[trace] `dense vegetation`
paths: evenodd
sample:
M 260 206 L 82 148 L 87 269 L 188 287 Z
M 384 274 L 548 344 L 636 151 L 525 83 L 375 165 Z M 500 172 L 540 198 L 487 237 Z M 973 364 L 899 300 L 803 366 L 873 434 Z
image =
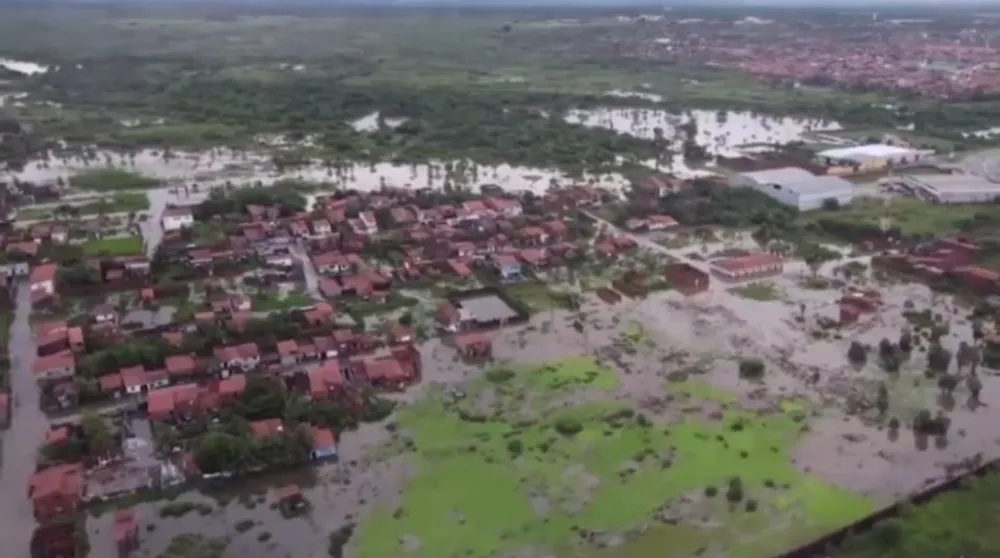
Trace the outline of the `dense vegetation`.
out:
M 48 73 L 18 78 L 9 88 L 30 91 L 33 102 L 15 112 L 35 125 L 35 132 L 0 141 L 0 158 L 18 164 L 56 137 L 132 150 L 141 146 L 204 147 L 215 145 L 249 146 L 259 134 L 284 134 L 293 140 L 310 139 L 286 157 L 310 156 L 333 162 L 345 160 L 392 160 L 410 162 L 464 158 L 484 165 L 506 162 L 571 170 L 600 170 L 616 165 L 618 156 L 649 160 L 661 149 L 652 142 L 564 122 L 558 115 L 572 106 L 657 104 L 676 111 L 697 107 L 803 113 L 876 128 L 912 124 L 917 131 L 961 139 L 959 129 L 981 126 L 1000 114 L 1000 105 L 988 103 L 953 105 L 903 103 L 889 110 L 878 97 L 814 90 L 776 90 L 742 76 L 706 67 L 655 64 L 616 58 L 613 43 L 630 29 L 603 13 L 588 13 L 582 25 L 551 25 L 552 12 L 513 12 L 401 11 L 378 15 L 313 8 L 309 14 L 234 13 L 208 6 L 115 7 L 112 11 L 72 8 L 38 10 L 22 6 L 0 7 L 0 54 L 50 64 Z M 611 89 L 670 91 L 666 100 L 608 98 Z M 380 117 L 374 130 L 355 130 L 350 122 L 376 112 Z
M 944 494 L 929 504 L 905 510 L 900 518 L 885 521 L 877 525 L 871 532 L 850 541 L 841 549 L 832 555 L 838 558 L 908 558 L 912 557 L 943 558 L 993 556 L 1000 555 L 1000 540 L 992 521 L 1000 511 L 1000 475 L 994 473 L 960 490 Z

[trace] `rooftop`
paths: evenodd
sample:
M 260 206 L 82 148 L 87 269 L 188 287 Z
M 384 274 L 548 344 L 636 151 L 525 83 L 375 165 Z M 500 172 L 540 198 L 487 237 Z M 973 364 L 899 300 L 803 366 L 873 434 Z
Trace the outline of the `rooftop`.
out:
M 910 175 L 903 177 L 903 182 L 911 187 L 915 187 L 938 193 L 947 192 L 951 193 L 964 192 L 991 192 L 996 191 L 1000 196 L 1000 183 L 996 183 L 980 176 L 968 174 L 949 174 L 947 175 Z
M 854 184 L 837 176 L 825 175 L 818 176 L 798 167 L 786 167 L 784 168 L 744 173 L 742 175 L 753 180 L 759 184 L 776 185 L 801 195 L 815 194 L 830 195 L 837 192 L 852 192 L 855 188 Z
M 855 160 L 864 160 L 873 158 L 897 156 L 907 156 L 919 154 L 919 150 L 883 144 L 869 144 L 825 150 L 817 153 L 817 156 L 832 159 Z

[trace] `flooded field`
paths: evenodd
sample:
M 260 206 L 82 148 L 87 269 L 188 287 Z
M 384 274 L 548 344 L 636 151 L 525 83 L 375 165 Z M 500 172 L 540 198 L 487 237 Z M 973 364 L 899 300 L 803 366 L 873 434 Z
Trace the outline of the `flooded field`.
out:
M 694 110 L 681 113 L 674 113 L 658 109 L 630 108 L 585 109 L 572 110 L 566 117 L 569 122 L 605 128 L 618 132 L 651 139 L 661 132 L 664 138 L 676 138 L 680 132 L 679 126 L 693 122 L 697 130 L 696 141 L 710 153 L 716 155 L 733 156 L 739 154 L 738 147 L 756 144 L 783 144 L 802 139 L 803 134 L 810 131 L 837 130 L 841 128 L 839 124 L 818 119 L 809 119 L 793 117 L 777 117 L 749 112 Z

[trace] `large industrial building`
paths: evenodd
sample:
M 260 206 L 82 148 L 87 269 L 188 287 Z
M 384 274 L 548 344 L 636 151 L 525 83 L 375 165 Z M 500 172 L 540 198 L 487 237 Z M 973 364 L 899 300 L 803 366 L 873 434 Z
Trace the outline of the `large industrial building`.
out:
M 801 211 L 821 209 L 828 200 L 836 200 L 837 205 L 846 205 L 853 200 L 855 193 L 854 184 L 839 177 L 827 175 L 818 176 L 798 167 L 788 167 L 784 168 L 735 174 L 730 181 L 731 187 L 749 187 L 757 190 L 782 203 L 796 208 Z
M 1000 199 L 1000 183 L 996 183 L 980 176 L 968 174 L 952 174 L 948 175 L 912 175 L 893 177 L 892 184 L 916 196 L 935 203 L 991 203 Z
M 848 169 L 852 172 L 863 172 L 876 171 L 891 167 L 903 167 L 921 163 L 927 157 L 934 152 L 882 144 L 869 144 L 840 148 L 836 148 L 818 152 L 816 156 L 816 162 L 833 169 L 838 167 Z

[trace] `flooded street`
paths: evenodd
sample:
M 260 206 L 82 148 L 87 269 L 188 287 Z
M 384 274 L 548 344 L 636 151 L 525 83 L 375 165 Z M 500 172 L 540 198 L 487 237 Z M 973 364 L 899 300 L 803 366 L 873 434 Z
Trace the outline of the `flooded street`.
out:
M 319 289 L 319 276 L 312 261 L 302 245 L 298 244 L 294 244 L 290 248 L 291 253 L 301 264 L 308 294 L 316 301 L 324 301 L 325 299 Z
M 4 544 L 4 555 L 13 558 L 28 558 L 30 542 L 35 523 L 31 503 L 27 497 L 28 481 L 35 469 L 37 448 L 43 439 L 49 423 L 47 418 L 39 408 L 39 389 L 30 369 L 36 352 L 29 319 L 31 311 L 30 292 L 26 283 L 17 288 L 15 317 L 10 330 L 11 371 L 10 376 L 13 404 L 10 428 L 0 435 L 2 446 L 2 461 L 0 465 L 0 529 L 0 539 Z

